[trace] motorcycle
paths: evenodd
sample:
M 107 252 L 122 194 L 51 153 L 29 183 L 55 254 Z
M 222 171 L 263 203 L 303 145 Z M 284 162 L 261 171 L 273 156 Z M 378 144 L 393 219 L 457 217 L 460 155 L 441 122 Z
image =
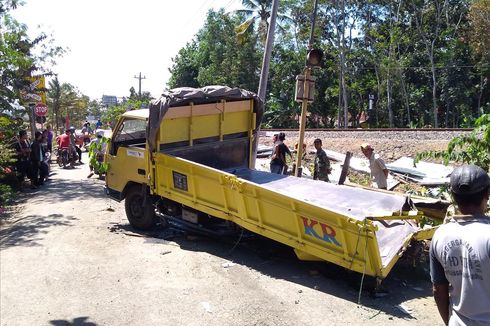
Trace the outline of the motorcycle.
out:
M 57 162 L 60 167 L 66 168 L 68 165 L 72 168 L 73 168 L 77 160 L 77 155 L 71 151 L 67 148 L 58 148 L 57 153 Z

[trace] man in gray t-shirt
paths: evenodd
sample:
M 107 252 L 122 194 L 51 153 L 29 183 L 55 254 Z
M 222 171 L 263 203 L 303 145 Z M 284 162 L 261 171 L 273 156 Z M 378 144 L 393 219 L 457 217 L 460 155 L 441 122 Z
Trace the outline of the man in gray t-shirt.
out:
M 430 248 L 430 270 L 434 296 L 439 312 L 446 325 L 490 325 L 490 217 L 484 214 L 490 195 L 490 178 L 484 170 L 474 165 L 464 165 L 454 170 L 450 179 L 450 191 L 462 215 L 456 215 L 446 224 L 440 226 L 433 236 Z

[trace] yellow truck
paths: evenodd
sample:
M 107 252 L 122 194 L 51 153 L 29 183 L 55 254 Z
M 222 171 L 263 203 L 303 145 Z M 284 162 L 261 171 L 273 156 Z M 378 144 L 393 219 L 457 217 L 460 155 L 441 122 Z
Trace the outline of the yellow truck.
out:
M 369 190 L 254 170 L 259 128 L 264 106 L 255 94 L 243 90 L 217 86 L 199 89 L 182 88 L 169 91 L 147 109 L 126 112 L 116 124 L 105 159 L 109 166 L 106 178 L 106 194 L 119 201 L 125 200 L 126 216 L 133 227 L 141 229 L 152 228 L 159 219 L 165 224 L 180 225 L 196 232 L 205 231 L 217 235 L 246 230 L 292 247 L 300 260 L 327 261 L 383 280 L 412 241 L 430 238 L 435 229 L 420 226 L 419 222 L 423 215 L 408 197 L 399 194 Z

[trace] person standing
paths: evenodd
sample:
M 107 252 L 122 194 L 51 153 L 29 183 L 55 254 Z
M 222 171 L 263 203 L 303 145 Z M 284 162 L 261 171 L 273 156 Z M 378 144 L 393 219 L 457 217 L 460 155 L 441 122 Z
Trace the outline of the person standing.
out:
M 369 143 L 365 143 L 361 145 L 361 151 L 369 161 L 370 173 L 370 186 L 373 181 L 377 184 L 377 188 L 382 189 L 387 189 L 387 178 L 389 173 L 387 168 L 383 159 L 381 159 L 379 155 L 374 153 L 374 149 Z
M 26 130 L 20 130 L 17 140 L 13 145 L 15 151 L 17 155 L 17 160 L 16 164 L 17 174 L 18 181 L 20 182 L 21 186 L 26 176 L 29 176 L 30 172 L 30 157 L 31 145 L 29 142 Z
M 95 158 L 96 163 L 94 164 L 100 164 L 103 162 L 105 153 L 106 153 L 107 144 L 103 139 L 103 131 L 100 130 L 96 132 L 96 139 L 92 140 L 90 146 L 91 150 L 89 155 L 90 157 L 89 166 L 90 172 L 87 178 L 91 178 L 94 174 L 94 168 L 95 168 L 92 164 L 93 161 L 92 158 Z M 100 172 L 98 172 L 100 177 Z
M 30 156 L 32 172 L 31 181 L 34 187 L 38 187 L 44 183 L 44 179 L 46 176 L 46 168 L 43 163 L 44 159 L 44 153 L 42 143 L 42 133 L 36 130 L 35 134 L 35 138 L 31 146 Z
M 490 325 L 490 216 L 484 215 L 490 195 L 490 178 L 486 171 L 476 165 L 464 165 L 455 169 L 450 176 L 450 190 L 453 200 L 457 206 L 461 215 L 454 215 L 449 222 L 440 226 L 436 231 L 430 244 L 430 273 L 433 286 L 433 294 L 440 315 L 446 325 Z
M 279 134 L 275 134 L 273 137 L 274 144 L 272 157 L 271 158 L 270 167 L 271 173 L 280 174 L 284 174 L 284 169 L 287 169 L 286 158 L 286 152 L 291 156 L 289 148 L 284 144 L 285 137 L 285 133 L 281 133 Z
M 75 127 L 71 126 L 69 130 L 70 132 L 70 141 L 72 148 L 76 151 L 78 158 L 79 164 L 83 164 L 82 160 L 81 162 L 82 154 L 81 149 L 77 146 L 76 141 L 77 136 L 76 134 Z
M 53 135 L 52 129 L 51 125 L 47 125 L 47 151 L 51 153 L 52 153 Z
M 314 170 L 313 179 L 322 181 L 329 182 L 329 178 L 328 176 L 331 172 L 330 162 L 325 152 L 322 148 L 322 143 L 321 139 L 317 138 L 314 142 L 315 149 L 317 150 L 314 161 Z

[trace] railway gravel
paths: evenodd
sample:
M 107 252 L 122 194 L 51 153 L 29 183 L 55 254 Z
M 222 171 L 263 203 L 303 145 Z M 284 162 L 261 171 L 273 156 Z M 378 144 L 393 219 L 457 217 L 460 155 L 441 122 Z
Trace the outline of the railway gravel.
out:
M 418 153 L 428 150 L 445 150 L 450 140 L 459 135 L 469 134 L 471 131 L 429 131 L 425 130 L 383 131 L 307 131 L 305 133 L 305 141 L 308 151 L 314 151 L 313 143 L 314 139 L 318 138 L 322 139 L 323 144 L 323 148 L 343 153 L 350 151 L 357 157 L 363 157 L 360 149 L 360 145 L 365 142 L 370 143 L 375 149 L 375 151 L 389 163 L 403 156 L 413 157 Z M 292 149 L 297 142 L 299 135 L 298 131 L 283 130 L 286 134 L 286 144 Z M 264 145 L 272 145 L 272 135 L 281 131 L 272 131 L 262 130 L 260 137 L 260 143 Z

